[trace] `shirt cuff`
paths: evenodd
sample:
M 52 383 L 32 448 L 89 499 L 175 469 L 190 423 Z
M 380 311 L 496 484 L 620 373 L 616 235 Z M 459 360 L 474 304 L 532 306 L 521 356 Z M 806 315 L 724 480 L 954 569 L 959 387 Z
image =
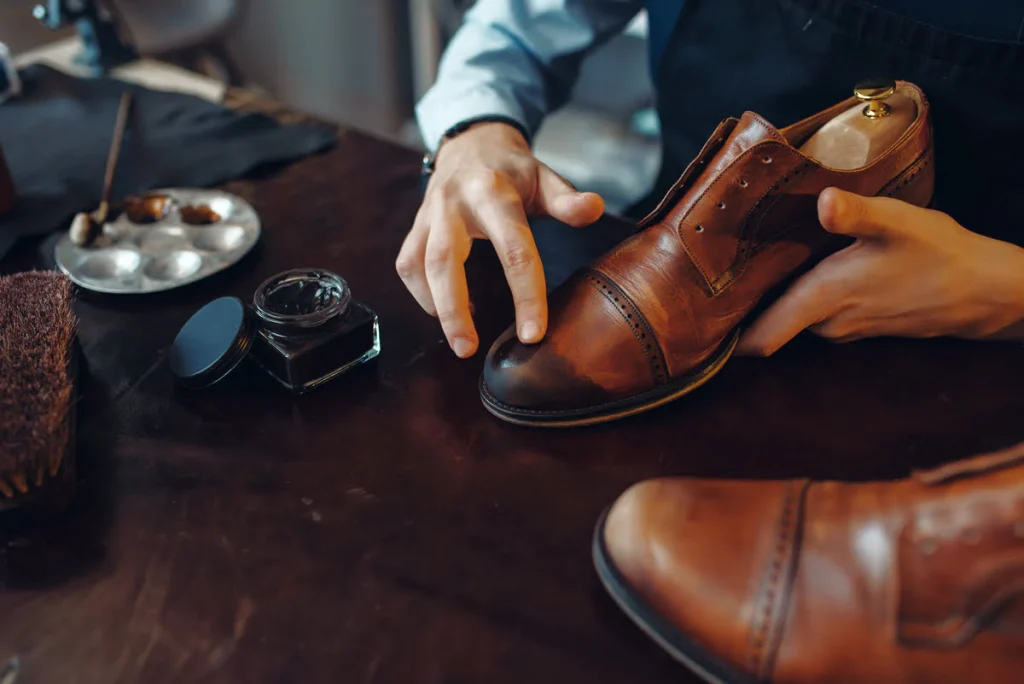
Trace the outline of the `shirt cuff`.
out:
M 429 152 L 436 152 L 445 133 L 458 124 L 471 120 L 488 117 L 501 117 L 516 125 L 529 141 L 532 130 L 521 108 L 498 92 L 486 87 L 478 87 L 454 95 L 436 86 L 420 100 L 416 107 L 417 120 L 424 144 Z

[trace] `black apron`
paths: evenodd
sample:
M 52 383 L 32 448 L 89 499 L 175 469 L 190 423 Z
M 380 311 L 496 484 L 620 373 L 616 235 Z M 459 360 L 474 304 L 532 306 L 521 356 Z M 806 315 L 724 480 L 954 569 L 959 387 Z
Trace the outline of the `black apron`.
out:
M 754 110 L 778 127 L 787 126 L 850 96 L 855 83 L 873 75 L 912 81 L 922 88 L 932 104 L 937 170 L 935 205 L 972 231 L 1024 245 L 1024 48 L 1021 44 L 968 37 L 902 17 L 857 0 L 688 0 L 684 3 L 650 0 L 648 7 L 654 80 L 664 148 L 662 168 L 651 194 L 630 211 L 630 218 L 641 218 L 668 190 L 722 119 Z M 550 288 L 627 236 L 621 229 L 581 230 L 538 224 L 534 230 Z

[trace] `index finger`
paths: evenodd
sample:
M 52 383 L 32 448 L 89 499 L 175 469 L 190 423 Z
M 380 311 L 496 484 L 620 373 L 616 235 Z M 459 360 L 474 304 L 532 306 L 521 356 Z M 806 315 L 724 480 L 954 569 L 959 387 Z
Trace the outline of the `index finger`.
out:
M 752 356 L 769 356 L 805 329 L 834 315 L 842 308 L 840 289 L 835 286 L 835 279 L 828 274 L 827 259 L 800 278 L 789 287 L 781 297 L 764 311 L 743 334 L 736 348 L 736 354 Z
M 467 281 L 464 266 L 472 245 L 472 239 L 467 234 L 464 220 L 459 212 L 442 209 L 434 209 L 424 257 L 425 274 L 437 316 L 451 348 L 461 358 L 467 358 L 476 352 L 478 339 L 471 315 Z
M 499 196 L 490 201 L 480 203 L 473 209 L 480 221 L 481 227 L 494 246 L 501 262 L 513 297 L 516 313 L 516 326 L 519 339 L 526 344 L 539 342 L 546 332 L 548 312 L 547 308 L 546 287 L 542 264 L 521 200 L 516 196 Z

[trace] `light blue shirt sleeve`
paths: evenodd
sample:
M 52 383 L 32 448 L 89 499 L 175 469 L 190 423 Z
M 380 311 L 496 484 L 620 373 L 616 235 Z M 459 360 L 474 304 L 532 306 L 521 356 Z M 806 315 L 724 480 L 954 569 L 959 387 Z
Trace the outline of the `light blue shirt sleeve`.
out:
M 416 115 L 426 148 L 435 151 L 445 131 L 460 122 L 483 116 L 505 116 L 517 122 L 532 135 L 539 127 L 545 115 L 564 104 L 574 86 L 580 65 L 587 52 L 621 31 L 643 6 L 642 0 L 479 0 L 468 12 L 442 57 L 436 82 L 417 104 Z

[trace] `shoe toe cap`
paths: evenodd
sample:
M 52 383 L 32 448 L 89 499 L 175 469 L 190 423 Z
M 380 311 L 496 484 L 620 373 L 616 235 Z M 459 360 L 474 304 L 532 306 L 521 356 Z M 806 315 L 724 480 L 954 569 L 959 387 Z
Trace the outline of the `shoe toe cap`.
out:
M 664 479 L 643 482 L 627 490 L 610 509 L 601 532 L 608 560 L 633 596 L 708 652 L 735 667 L 743 667 L 746 656 L 752 617 L 757 607 L 757 591 L 771 565 L 775 527 L 786 482 L 724 482 L 682 479 Z
M 526 346 L 518 340 L 514 328 L 510 328 L 495 343 L 488 354 L 483 373 L 485 397 L 509 408 L 530 411 L 552 411 L 565 410 L 599 401 L 604 397 L 602 389 L 585 376 L 549 342 Z
M 507 330 L 490 348 L 483 372 L 482 389 L 485 403 L 511 412 L 538 413 L 584 411 L 635 395 L 655 385 L 651 369 L 640 345 L 620 312 L 589 284 L 578 278 L 555 291 L 550 300 L 548 329 L 545 338 L 537 344 L 526 345 L 518 341 L 514 327 Z

